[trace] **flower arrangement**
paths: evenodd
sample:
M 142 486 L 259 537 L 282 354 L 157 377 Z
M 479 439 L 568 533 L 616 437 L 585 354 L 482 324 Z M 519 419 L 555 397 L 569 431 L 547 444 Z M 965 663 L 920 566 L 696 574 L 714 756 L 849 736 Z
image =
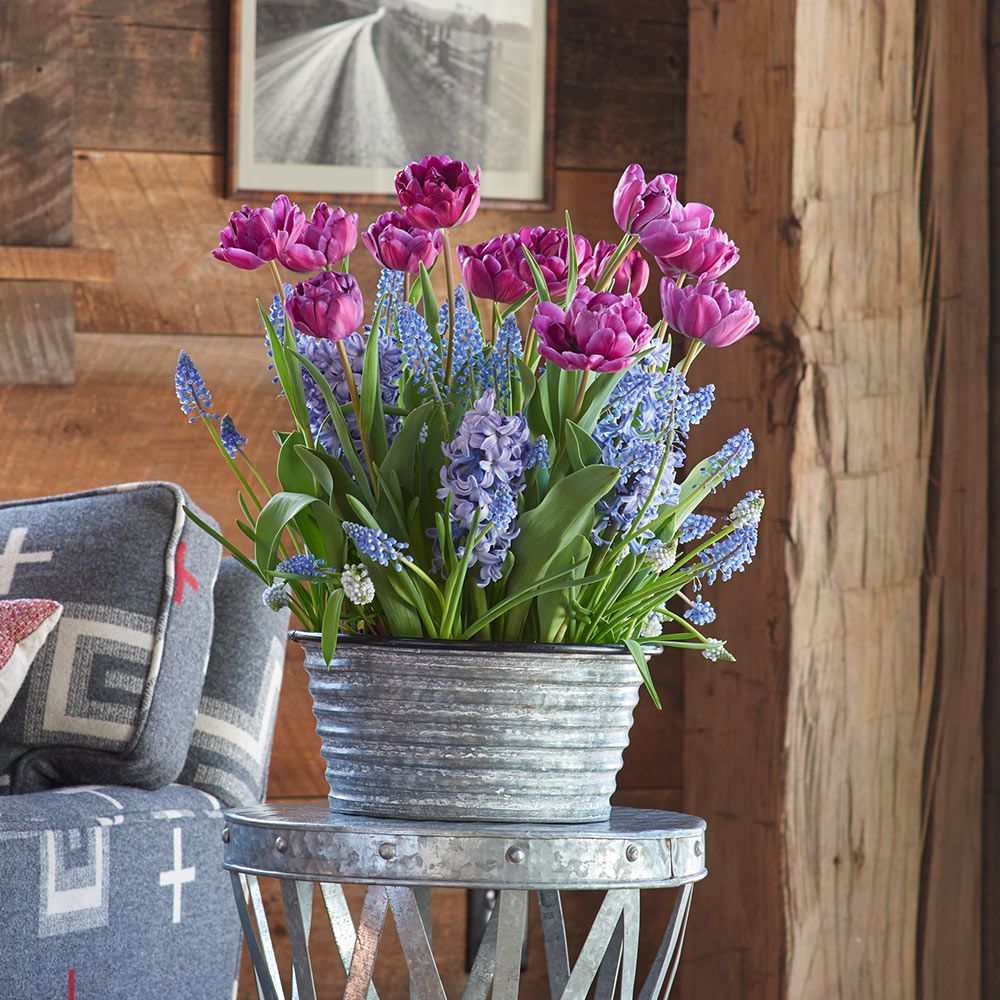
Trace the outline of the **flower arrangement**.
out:
M 239 481 L 240 529 L 252 545 L 252 558 L 203 523 L 237 558 L 262 578 L 266 606 L 292 609 L 305 628 L 322 634 L 323 655 L 332 658 L 339 633 L 478 640 L 626 645 L 654 696 L 643 647 L 699 648 L 709 660 L 732 659 L 723 641 L 702 634 L 716 614 L 703 589 L 742 571 L 754 555 L 764 498 L 756 490 L 741 497 L 723 521 L 697 511 L 703 500 L 738 476 L 754 452 L 750 431 L 744 428 L 684 474 L 688 434 L 711 408 L 715 387 L 689 385 L 691 366 L 704 347 L 727 347 L 752 331 L 759 321 L 751 301 L 718 279 L 739 260 L 739 251 L 705 205 L 679 202 L 673 174 L 646 179 L 639 165 L 628 166 L 613 196 L 613 215 L 623 234 L 618 244 L 592 244 L 571 228 L 526 228 L 452 251 L 450 231 L 473 218 L 479 206 L 480 171 L 446 156 L 427 156 L 395 177 L 400 210 L 381 214 L 360 237 L 382 269 L 367 326 L 363 294 L 348 265 L 358 239 L 358 215 L 320 203 L 309 218 L 283 194 L 269 207 L 233 212 L 214 256 L 240 269 L 270 268 L 277 287 L 271 303 L 258 302 L 275 380 L 291 411 L 291 429 L 278 432 L 277 492 L 248 457 L 247 443 L 228 414 L 217 418 L 210 393 L 188 354 L 180 354 L 175 385 L 184 413 L 204 424 Z M 647 254 L 661 271 L 662 318 L 651 323 L 639 301 L 651 275 Z M 438 304 L 429 272 L 443 260 L 448 296 Z M 282 268 L 303 276 L 295 286 L 284 282 Z M 686 347 L 674 362 L 675 334 Z M 523 331 L 517 316 L 532 311 Z

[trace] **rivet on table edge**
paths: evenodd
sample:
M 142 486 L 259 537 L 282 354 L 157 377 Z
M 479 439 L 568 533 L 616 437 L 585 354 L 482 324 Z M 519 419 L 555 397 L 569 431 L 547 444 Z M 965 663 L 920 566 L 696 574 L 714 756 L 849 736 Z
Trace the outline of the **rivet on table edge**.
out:
M 639 846 L 635 844 L 629 844 L 626 849 L 625 854 L 626 857 L 629 862 L 635 862 L 639 857 L 641 852 Z
M 288 845 L 287 839 L 279 835 L 275 841 L 275 850 L 280 853 L 284 853 L 287 851 Z
M 506 859 L 513 864 L 519 864 L 523 862 L 526 856 L 526 853 L 524 848 L 518 845 L 513 845 L 506 851 Z
M 395 847 L 392 843 L 385 842 L 381 844 L 378 849 L 378 853 L 381 858 L 386 861 L 393 860 L 396 854 Z
M 697 840 L 694 845 L 694 853 L 696 857 L 701 857 L 703 853 L 703 846 L 701 841 Z
M 228 826 L 223 829 L 222 834 L 222 840 L 224 844 L 228 844 L 230 840 L 230 830 Z

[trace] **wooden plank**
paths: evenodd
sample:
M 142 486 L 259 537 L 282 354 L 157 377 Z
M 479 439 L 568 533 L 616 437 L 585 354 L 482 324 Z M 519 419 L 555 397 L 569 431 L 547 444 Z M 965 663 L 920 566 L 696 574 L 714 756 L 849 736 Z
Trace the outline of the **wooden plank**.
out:
M 72 382 L 74 373 L 73 286 L 60 282 L 16 282 L 0 281 L 0 385 L 42 383 L 64 385 Z
M 650 172 L 683 172 L 684 162 L 687 49 L 687 3 L 673 0 L 629 10 L 629 16 L 616 18 L 610 31 L 608 5 L 597 0 L 562 5 L 559 19 L 556 100 L 556 164 L 562 168 L 622 170 L 628 162 L 640 161 Z
M 0 246 L 0 280 L 44 281 L 92 281 L 99 282 L 113 280 L 115 275 L 115 252 L 110 250 L 92 250 L 75 247 L 32 247 Z
M 73 20 L 73 54 L 76 71 L 76 106 L 75 145 L 79 147 L 185 152 L 225 152 L 227 19 L 226 5 L 221 2 L 143 4 L 141 11 L 131 2 L 118 2 L 84 3 Z
M 919 923 L 921 996 L 977 996 L 981 988 L 982 904 L 983 687 L 986 660 L 988 519 L 987 515 L 990 267 L 985 248 L 989 240 L 988 132 L 985 0 L 970 0 L 957 9 L 945 0 L 926 0 L 922 25 L 920 110 L 928 115 L 930 135 L 922 150 L 924 234 L 932 264 L 925 270 L 929 358 L 940 358 L 940 376 L 927 387 L 927 410 L 932 413 L 933 449 L 929 452 L 926 611 L 924 635 L 926 709 L 930 748 L 925 762 L 923 863 Z M 987 730 L 996 728 L 999 716 L 987 716 Z M 983 996 L 996 996 L 997 989 L 985 988 Z
M 256 333 L 260 330 L 253 297 L 271 297 L 271 279 L 266 271 L 242 272 L 212 258 L 209 251 L 218 243 L 218 233 L 239 202 L 221 198 L 223 162 L 218 156 L 90 151 L 77 151 L 74 173 L 77 238 L 79 244 L 118 251 L 118 279 L 111 285 L 83 285 L 77 292 L 77 325 L 80 330 L 166 333 L 189 332 L 215 334 Z M 564 208 L 572 211 L 575 229 L 594 240 L 615 236 L 610 204 L 617 173 L 598 171 L 558 171 L 556 197 L 559 210 L 527 214 L 486 208 L 455 236 L 458 241 L 472 243 L 526 224 L 551 225 L 562 223 Z M 363 289 L 372 292 L 378 268 L 361 247 L 351 261 Z M 367 224 L 379 209 L 361 209 L 362 224 Z M 316 198 L 305 196 L 299 201 L 310 212 Z

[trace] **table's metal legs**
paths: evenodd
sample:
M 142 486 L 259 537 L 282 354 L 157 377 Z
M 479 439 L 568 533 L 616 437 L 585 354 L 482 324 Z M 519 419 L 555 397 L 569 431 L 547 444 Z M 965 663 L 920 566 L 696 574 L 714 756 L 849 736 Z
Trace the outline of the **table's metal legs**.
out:
M 593 985 L 595 1000 L 665 1000 L 673 989 L 693 891 L 690 883 L 681 887 L 655 961 L 636 997 L 640 897 L 638 888 L 608 890 L 575 964 L 570 968 L 560 894 L 552 890 L 537 893 L 552 1000 L 586 1000 Z M 429 902 L 419 891 L 406 887 L 369 886 L 358 925 L 356 929 L 340 885 L 325 883 L 320 887 L 338 952 L 348 977 L 343 1000 L 379 1000 L 371 978 L 387 914 L 390 907 L 409 972 L 411 1000 L 447 1000 L 431 948 Z M 528 891 L 502 890 L 462 994 L 462 1000 L 517 1000 Z M 232 873 L 234 894 L 262 1000 L 285 1000 L 256 877 Z M 292 1000 L 317 1000 L 308 946 L 313 896 L 312 883 L 281 879 L 281 891 L 292 954 Z

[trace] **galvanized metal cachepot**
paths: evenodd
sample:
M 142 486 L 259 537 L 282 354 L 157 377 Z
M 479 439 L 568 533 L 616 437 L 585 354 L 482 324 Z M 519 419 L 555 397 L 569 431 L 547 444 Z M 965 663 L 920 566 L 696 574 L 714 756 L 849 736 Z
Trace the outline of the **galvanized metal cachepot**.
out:
M 332 811 L 397 819 L 575 823 L 607 820 L 642 678 L 624 647 L 480 642 L 341 636 L 332 664 L 325 665 L 316 633 L 290 633 L 303 647 L 330 790 L 329 803 Z

